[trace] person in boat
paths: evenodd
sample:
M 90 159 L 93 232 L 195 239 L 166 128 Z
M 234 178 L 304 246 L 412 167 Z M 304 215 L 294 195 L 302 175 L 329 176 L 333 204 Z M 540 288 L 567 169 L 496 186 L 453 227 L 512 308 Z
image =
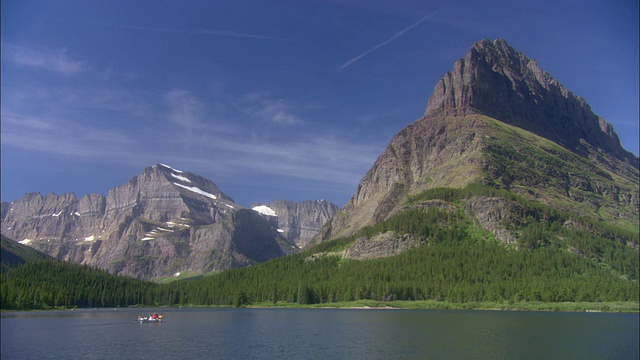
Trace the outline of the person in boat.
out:
M 158 316 L 158 319 L 163 319 L 163 315 L 161 312 Z
M 155 312 L 152 316 L 153 319 L 156 320 L 158 319 L 158 314 L 156 313 Z

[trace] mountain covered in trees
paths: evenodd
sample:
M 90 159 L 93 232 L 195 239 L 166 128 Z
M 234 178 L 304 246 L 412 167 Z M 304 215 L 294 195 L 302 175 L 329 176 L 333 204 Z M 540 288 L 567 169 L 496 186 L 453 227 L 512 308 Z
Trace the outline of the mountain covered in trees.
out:
M 324 201 L 324 207 L 309 207 L 306 212 L 284 214 L 291 224 L 286 231 L 278 228 L 278 222 L 272 223 L 256 212 L 238 205 L 211 181 L 196 174 L 176 169 L 164 164 L 158 164 L 148 168 L 128 182 L 109 191 L 108 195 L 89 194 L 79 199 L 71 192 L 63 195 L 31 193 L 11 204 L 3 204 L 2 235 L 62 260 L 98 267 L 112 273 L 144 279 L 158 279 L 199 274 L 255 264 L 299 251 L 294 241 L 299 239 L 300 229 L 296 224 L 308 224 L 307 216 L 316 221 L 315 226 L 319 229 L 331 214 L 327 209 L 336 206 Z M 289 234 L 298 236 L 287 239 Z
M 639 185 L 639 159 L 622 148 L 611 124 L 593 113 L 585 100 L 572 93 L 530 59 L 501 40 L 477 42 L 436 85 L 424 115 L 397 134 L 364 177 L 350 201 L 332 217 L 302 251 L 248 267 L 227 270 L 213 276 L 150 286 L 146 283 L 135 285 L 136 299 L 127 298 L 124 304 L 241 305 L 253 302 L 324 303 L 368 299 L 380 301 L 403 300 L 435 300 L 456 303 L 489 302 L 638 301 L 640 264 L 638 255 Z M 50 281 L 46 272 L 38 271 L 41 265 L 29 265 L 30 270 L 19 267 L 3 275 L 2 292 L 15 302 L 2 305 L 16 309 L 25 299 L 42 299 L 35 284 Z M 279 226 L 263 207 L 260 216 L 274 228 Z

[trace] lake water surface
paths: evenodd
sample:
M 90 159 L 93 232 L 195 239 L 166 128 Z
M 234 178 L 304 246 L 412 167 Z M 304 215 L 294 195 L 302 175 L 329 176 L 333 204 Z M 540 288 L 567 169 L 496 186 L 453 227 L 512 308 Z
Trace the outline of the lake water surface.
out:
M 3 312 L 1 319 L 1 356 L 3 360 L 18 359 L 542 359 L 639 359 L 639 314 L 425 310 L 287 309 L 164 309 L 113 309 L 31 312 Z M 134 321 L 138 314 L 147 314 L 153 311 L 164 313 L 165 321 L 161 323 L 141 324 Z

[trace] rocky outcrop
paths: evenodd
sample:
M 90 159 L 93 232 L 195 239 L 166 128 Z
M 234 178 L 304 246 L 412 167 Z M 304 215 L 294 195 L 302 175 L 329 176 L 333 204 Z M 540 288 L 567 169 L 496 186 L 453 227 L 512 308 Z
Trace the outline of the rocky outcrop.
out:
M 523 214 L 526 210 L 514 203 L 502 198 L 488 197 L 477 197 L 469 200 L 465 206 L 465 213 L 471 218 L 476 220 L 483 229 L 492 232 L 495 237 L 504 244 L 510 244 L 515 243 L 517 239 L 507 227 L 510 225 L 519 225 Z
M 330 202 L 325 200 L 305 201 L 298 203 L 286 200 L 278 200 L 267 204 L 254 204 L 253 208 L 268 220 L 274 222 L 283 236 L 291 242 L 296 244 L 299 248 L 304 248 L 321 229 L 324 225 L 338 210 L 338 206 Z
M 421 244 L 419 240 L 408 234 L 398 234 L 391 231 L 385 233 L 379 234 L 370 238 L 363 237 L 356 240 L 354 244 L 345 250 L 343 256 L 345 258 L 357 260 L 363 260 L 388 257 L 398 255 Z
M 250 210 L 244 209 L 225 194 L 211 181 L 195 174 L 175 169 L 162 164 L 144 169 L 140 175 L 109 191 L 108 195 L 90 194 L 78 199 L 72 194 L 42 196 L 38 193 L 26 194 L 23 199 L 12 203 L 2 222 L 2 234 L 19 242 L 63 260 L 97 266 L 113 273 L 145 279 L 155 279 L 186 272 L 199 274 L 258 263 L 297 251 L 297 247 L 282 237 L 270 223 Z

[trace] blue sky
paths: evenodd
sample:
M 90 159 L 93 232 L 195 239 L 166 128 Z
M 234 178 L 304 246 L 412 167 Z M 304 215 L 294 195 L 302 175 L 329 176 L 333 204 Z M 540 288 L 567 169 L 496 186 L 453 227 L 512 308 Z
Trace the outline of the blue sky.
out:
M 142 169 L 160 162 L 208 177 L 242 206 L 279 199 L 302 200 L 327 199 L 341 206 L 354 194 L 358 183 L 395 133 L 421 116 L 435 84 L 477 40 L 503 38 L 578 95 L 584 97 L 595 112 L 613 124 L 625 148 L 638 155 L 638 1 L 385 1 L 347 0 L 317 1 L 203 1 L 71 0 L 50 1 L 2 0 L 1 157 L 2 201 L 14 201 L 27 192 L 56 193 L 73 192 L 79 197 L 89 193 L 103 193 L 141 173 Z

